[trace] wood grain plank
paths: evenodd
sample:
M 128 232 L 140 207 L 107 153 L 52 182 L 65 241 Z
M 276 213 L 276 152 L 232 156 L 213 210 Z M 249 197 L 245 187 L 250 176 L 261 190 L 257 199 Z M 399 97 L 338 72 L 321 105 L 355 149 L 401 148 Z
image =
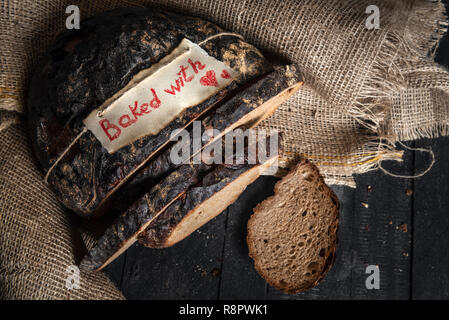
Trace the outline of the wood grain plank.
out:
M 217 299 L 218 295 L 223 246 L 225 231 L 226 211 L 195 232 L 191 236 L 172 247 L 164 249 L 149 249 L 136 244 L 128 250 L 122 287 L 122 291 L 127 299 L 196 299 L 200 300 Z
M 433 140 L 425 139 L 417 141 L 417 147 L 430 148 L 434 151 L 436 160 L 435 164 L 431 171 L 423 177 L 416 179 L 415 184 L 414 203 L 414 231 L 413 236 L 414 242 L 413 280 L 412 295 L 413 299 L 449 299 L 449 244 L 449 136 Z M 422 153 L 416 152 L 416 169 L 423 169 L 429 164 L 429 157 Z
M 355 217 L 354 222 L 355 226 L 353 244 L 354 256 L 352 292 L 351 299 L 410 299 L 411 259 L 412 199 L 409 194 L 413 187 L 411 180 L 390 177 L 380 171 L 376 171 L 356 178 L 358 187 L 355 198 Z M 382 164 L 386 169 L 397 174 L 410 175 L 413 171 L 413 151 L 404 155 L 404 164 L 388 163 Z M 365 269 L 370 265 L 377 265 L 380 270 L 380 289 L 367 290 L 365 282 L 368 276 Z
M 127 255 L 126 251 L 124 254 L 117 258 L 114 262 L 109 265 L 103 270 L 106 274 L 116 286 L 119 290 L 122 290 L 123 278 L 125 265 L 126 257 L 126 253 Z
M 248 249 L 246 240 L 247 230 L 247 223 L 249 218 L 253 212 L 253 208 L 267 197 L 273 194 L 274 185 L 277 179 L 270 177 L 261 177 L 256 182 L 249 186 L 236 202 L 229 207 L 226 236 L 224 250 L 222 275 L 220 289 L 220 299 L 242 299 L 249 300 L 266 298 L 266 283 L 256 272 L 253 265 L 253 261 L 248 255 Z

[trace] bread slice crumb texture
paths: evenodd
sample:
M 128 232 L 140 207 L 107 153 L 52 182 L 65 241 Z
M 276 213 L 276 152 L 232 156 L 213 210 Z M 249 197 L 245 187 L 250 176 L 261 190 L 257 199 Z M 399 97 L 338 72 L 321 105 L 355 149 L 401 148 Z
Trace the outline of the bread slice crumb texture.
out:
M 248 230 L 247 241 L 250 255 L 259 274 L 272 286 L 287 293 L 297 293 L 314 287 L 323 278 L 334 262 L 337 243 L 337 236 L 339 205 L 338 199 L 331 189 L 326 185 L 317 168 L 310 161 L 303 160 L 286 176 L 275 185 L 275 194 L 258 205 L 248 223 Z

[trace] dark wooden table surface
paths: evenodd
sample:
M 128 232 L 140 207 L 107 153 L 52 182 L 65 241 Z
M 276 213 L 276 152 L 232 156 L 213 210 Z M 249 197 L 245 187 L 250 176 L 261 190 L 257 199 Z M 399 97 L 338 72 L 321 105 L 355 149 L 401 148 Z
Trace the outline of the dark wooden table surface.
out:
M 315 289 L 296 295 L 287 295 L 267 285 L 254 269 L 252 261 L 249 257 L 245 238 L 247 221 L 255 205 L 271 194 L 275 179 L 270 177 L 261 178 L 247 189 L 241 197 L 221 215 L 174 247 L 166 249 L 149 249 L 135 245 L 107 268 L 106 272 L 128 299 L 449 299 L 449 138 L 424 139 L 406 144 L 412 147 L 432 148 L 435 153 L 436 163 L 430 172 L 423 177 L 413 180 L 393 178 L 377 171 L 355 177 L 358 189 L 339 186 L 333 187 L 342 204 L 340 215 L 339 240 L 336 263 L 324 280 Z M 385 163 L 385 167 L 400 174 L 413 175 L 422 171 L 430 163 L 430 157 L 422 152 L 406 151 L 403 164 Z M 365 283 L 367 277 L 366 270 L 367 265 L 378 265 L 380 272 L 380 289 L 367 290 Z M 437 61 L 449 68 L 449 42 L 447 36 L 438 50 Z

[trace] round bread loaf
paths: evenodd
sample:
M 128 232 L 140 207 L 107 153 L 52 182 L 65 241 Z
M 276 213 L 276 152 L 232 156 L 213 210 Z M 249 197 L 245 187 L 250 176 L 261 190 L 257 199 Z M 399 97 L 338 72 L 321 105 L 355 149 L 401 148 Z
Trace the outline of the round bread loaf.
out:
M 164 147 L 174 129 L 185 127 L 202 113 L 258 77 L 272 70 L 272 66 L 256 48 L 241 40 L 239 36 L 227 33 L 219 27 L 202 19 L 184 16 L 150 8 L 130 8 L 113 10 L 83 21 L 79 30 L 68 30 L 59 35 L 54 45 L 37 68 L 31 81 L 28 99 L 28 111 L 33 147 L 48 181 L 65 205 L 85 217 L 91 217 L 100 212 L 99 208 L 123 185 L 143 167 L 157 151 Z M 184 38 L 194 43 L 200 43 L 207 39 L 201 46 L 208 54 L 234 70 L 237 75 L 231 85 L 225 88 L 205 101 L 184 111 L 157 134 L 144 136 L 112 153 L 106 150 L 92 132 L 86 130 L 83 122 L 90 113 L 127 86 L 136 74 L 153 66 L 173 51 Z

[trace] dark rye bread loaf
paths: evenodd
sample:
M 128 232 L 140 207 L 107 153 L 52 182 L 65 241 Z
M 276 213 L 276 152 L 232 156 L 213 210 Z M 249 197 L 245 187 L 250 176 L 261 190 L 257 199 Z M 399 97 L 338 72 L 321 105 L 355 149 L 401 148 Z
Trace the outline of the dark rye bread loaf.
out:
M 307 161 L 302 161 L 286 176 L 275 185 L 275 194 L 258 205 L 248 223 L 247 241 L 250 255 L 259 274 L 272 286 L 287 293 L 294 294 L 314 287 L 325 275 L 333 265 L 337 243 L 337 234 L 339 210 L 339 202 L 332 190 L 326 185 L 317 168 L 311 163 Z
M 150 68 L 174 50 L 184 38 L 196 43 L 223 32 L 218 26 L 198 18 L 188 17 L 151 8 L 129 8 L 113 10 L 83 21 L 80 30 L 70 30 L 63 32 L 35 72 L 30 84 L 28 111 L 33 146 L 45 173 L 64 154 L 48 176 L 48 181 L 67 207 L 87 217 L 92 216 L 99 207 L 165 146 L 172 131 L 186 126 L 225 99 L 235 90 L 239 90 L 254 79 L 272 70 L 272 66 L 257 49 L 241 40 L 238 36 L 228 34 L 209 40 L 202 47 L 208 54 L 233 69 L 238 75 L 230 85 L 198 105 L 187 109 L 156 135 L 142 137 L 110 155 L 90 131 L 77 138 L 84 128 L 83 121 L 89 114 L 122 89 L 141 71 Z
M 216 142 L 223 146 L 228 138 L 223 139 L 226 135 L 230 135 L 230 140 L 235 133 L 233 130 L 238 128 L 243 130 L 252 128 L 275 111 L 279 105 L 296 92 L 302 86 L 302 77 L 297 65 L 287 65 L 276 68 L 276 70 L 265 75 L 225 102 L 204 119 L 198 122 L 198 127 L 202 134 L 202 147 L 195 151 L 194 135 L 190 132 L 189 138 L 190 152 L 181 162 L 174 163 L 171 154 L 182 148 L 178 146 L 184 144 L 188 141 L 182 141 L 169 147 L 153 159 L 111 198 L 107 205 L 103 206 L 102 210 L 118 212 L 126 210 L 128 206 L 146 192 L 163 177 L 179 167 L 183 163 L 189 163 L 189 160 L 202 150 L 213 150 Z M 206 132 L 209 128 L 214 128 L 214 132 Z M 203 158 L 207 152 L 203 152 Z M 227 151 L 222 149 L 223 154 Z

